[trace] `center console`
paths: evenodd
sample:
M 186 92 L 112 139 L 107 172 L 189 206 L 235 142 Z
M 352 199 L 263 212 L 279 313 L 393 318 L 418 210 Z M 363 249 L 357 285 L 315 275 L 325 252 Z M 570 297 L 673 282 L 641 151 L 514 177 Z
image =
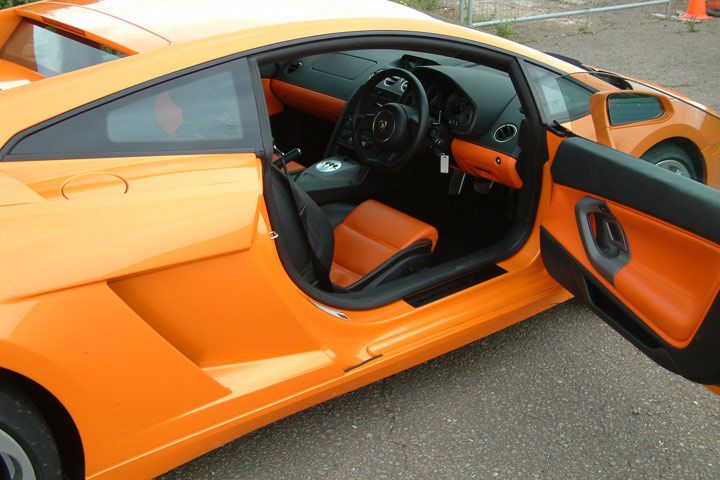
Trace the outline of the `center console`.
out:
M 295 179 L 296 184 L 310 195 L 317 203 L 322 204 L 345 201 L 362 193 L 362 186 L 369 173 L 369 168 L 348 157 L 336 155 L 327 158 L 303 170 Z

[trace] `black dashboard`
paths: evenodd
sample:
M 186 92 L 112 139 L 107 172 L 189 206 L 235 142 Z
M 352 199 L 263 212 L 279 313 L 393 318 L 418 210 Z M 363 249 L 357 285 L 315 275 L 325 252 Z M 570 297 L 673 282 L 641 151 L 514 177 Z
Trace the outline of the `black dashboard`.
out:
M 428 98 L 431 121 L 448 129 L 452 136 L 517 158 L 519 154 L 517 134 L 524 115 L 513 84 L 507 73 L 484 66 L 471 63 L 455 58 L 425 53 L 380 49 L 337 52 L 295 59 L 279 67 L 274 74 L 275 79 L 346 101 L 376 72 L 393 67 L 405 69 L 413 73 L 420 81 Z M 389 102 L 398 102 L 413 106 L 415 94 L 404 79 L 397 77 L 389 77 L 377 84 L 374 92 L 378 105 Z M 348 146 L 341 133 L 336 140 L 338 144 Z

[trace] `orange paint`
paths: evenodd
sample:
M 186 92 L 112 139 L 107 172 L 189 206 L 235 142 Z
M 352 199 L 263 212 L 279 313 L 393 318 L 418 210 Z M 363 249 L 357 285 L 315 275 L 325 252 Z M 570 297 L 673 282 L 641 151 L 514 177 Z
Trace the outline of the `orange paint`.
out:
M 261 160 L 248 153 L 212 154 L 2 162 L 0 166 L 0 366 L 43 385 L 67 409 L 81 436 L 88 479 L 151 478 L 237 437 L 287 415 L 398 372 L 507 327 L 571 297 L 546 272 L 539 255 L 538 225 L 570 238 L 577 228 L 567 211 L 582 193 L 553 187 L 549 161 L 544 167 L 535 228 L 518 252 L 500 264 L 508 273 L 418 308 L 400 300 L 379 308 L 345 312 L 347 321 L 320 309 L 290 280 L 279 259 L 263 195 Z M 0 92 L 0 119 L 0 144 L 4 145 L 17 133 L 83 105 L 174 72 L 253 49 L 304 38 L 348 32 L 422 32 L 473 41 L 515 53 L 569 73 L 577 69 L 557 59 L 497 37 L 438 21 L 390 2 L 380 12 L 357 2 L 342 12 L 334 2 L 283 2 L 287 8 L 268 8 L 267 2 L 206 1 L 200 10 L 194 2 L 130 0 L 69 0 L 28 5 L 0 12 L 0 40 L 7 37 L 21 18 L 50 19 L 102 44 L 136 55 L 46 79 L 9 62 L 0 62 L 0 87 L 16 81 L 26 85 Z M 715 245 L 612 203 L 611 210 L 625 223 L 636 260 L 617 276 L 617 294 L 635 305 L 636 313 L 671 344 L 684 345 L 692 338 L 718 284 L 720 253 Z M 696 143 L 706 159 L 719 163 L 718 126 L 677 101 L 668 122 L 611 130 L 606 140 L 634 155 L 671 136 L 682 135 Z M 288 106 L 333 122 L 339 117 L 346 101 L 284 82 L 265 80 L 263 86 L 270 115 Z M 457 139 L 451 147 L 461 169 L 521 189 L 516 159 Z M 167 98 L 151 108 L 160 127 L 171 136 L 184 120 Z M 677 257 L 666 258 L 658 251 L 657 238 L 676 246 Z M 548 133 L 550 159 L 562 139 Z M 708 181 L 720 181 L 720 168 L 708 165 Z M 387 221 L 380 225 L 390 236 L 406 232 L 392 231 L 397 222 Z M 586 118 L 573 122 L 573 128 L 590 129 L 593 123 Z M 586 265 L 581 246 L 570 244 L 573 254 Z M 357 251 L 340 246 L 338 255 L 354 256 Z M 212 2 L 223 14 L 208 14 Z M 672 294 L 679 299 L 677 304 L 664 303 Z

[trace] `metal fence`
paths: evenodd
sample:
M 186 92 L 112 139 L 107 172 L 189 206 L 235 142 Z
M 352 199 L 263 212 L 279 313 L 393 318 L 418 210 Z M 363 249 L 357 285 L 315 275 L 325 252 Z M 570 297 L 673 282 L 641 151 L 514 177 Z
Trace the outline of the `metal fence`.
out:
M 633 8 L 654 7 L 661 10 L 664 14 L 669 15 L 674 0 L 425 0 L 417 2 L 403 2 L 410 4 L 414 3 L 425 4 L 441 15 L 454 19 L 471 26 L 478 27 L 537 20 L 541 20 L 624 10 Z

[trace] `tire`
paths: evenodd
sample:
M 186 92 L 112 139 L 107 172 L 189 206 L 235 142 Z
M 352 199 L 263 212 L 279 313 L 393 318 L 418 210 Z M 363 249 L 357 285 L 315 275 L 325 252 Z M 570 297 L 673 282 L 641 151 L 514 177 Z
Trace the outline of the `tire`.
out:
M 697 181 L 700 178 L 691 158 L 687 152 L 677 145 L 670 143 L 659 144 L 647 151 L 641 158 L 673 173 L 690 178 Z
M 0 480 L 32 479 L 41 480 L 62 480 L 61 462 L 56 444 L 50 429 L 42 416 L 35 406 L 19 388 L 9 381 L 0 381 Z

